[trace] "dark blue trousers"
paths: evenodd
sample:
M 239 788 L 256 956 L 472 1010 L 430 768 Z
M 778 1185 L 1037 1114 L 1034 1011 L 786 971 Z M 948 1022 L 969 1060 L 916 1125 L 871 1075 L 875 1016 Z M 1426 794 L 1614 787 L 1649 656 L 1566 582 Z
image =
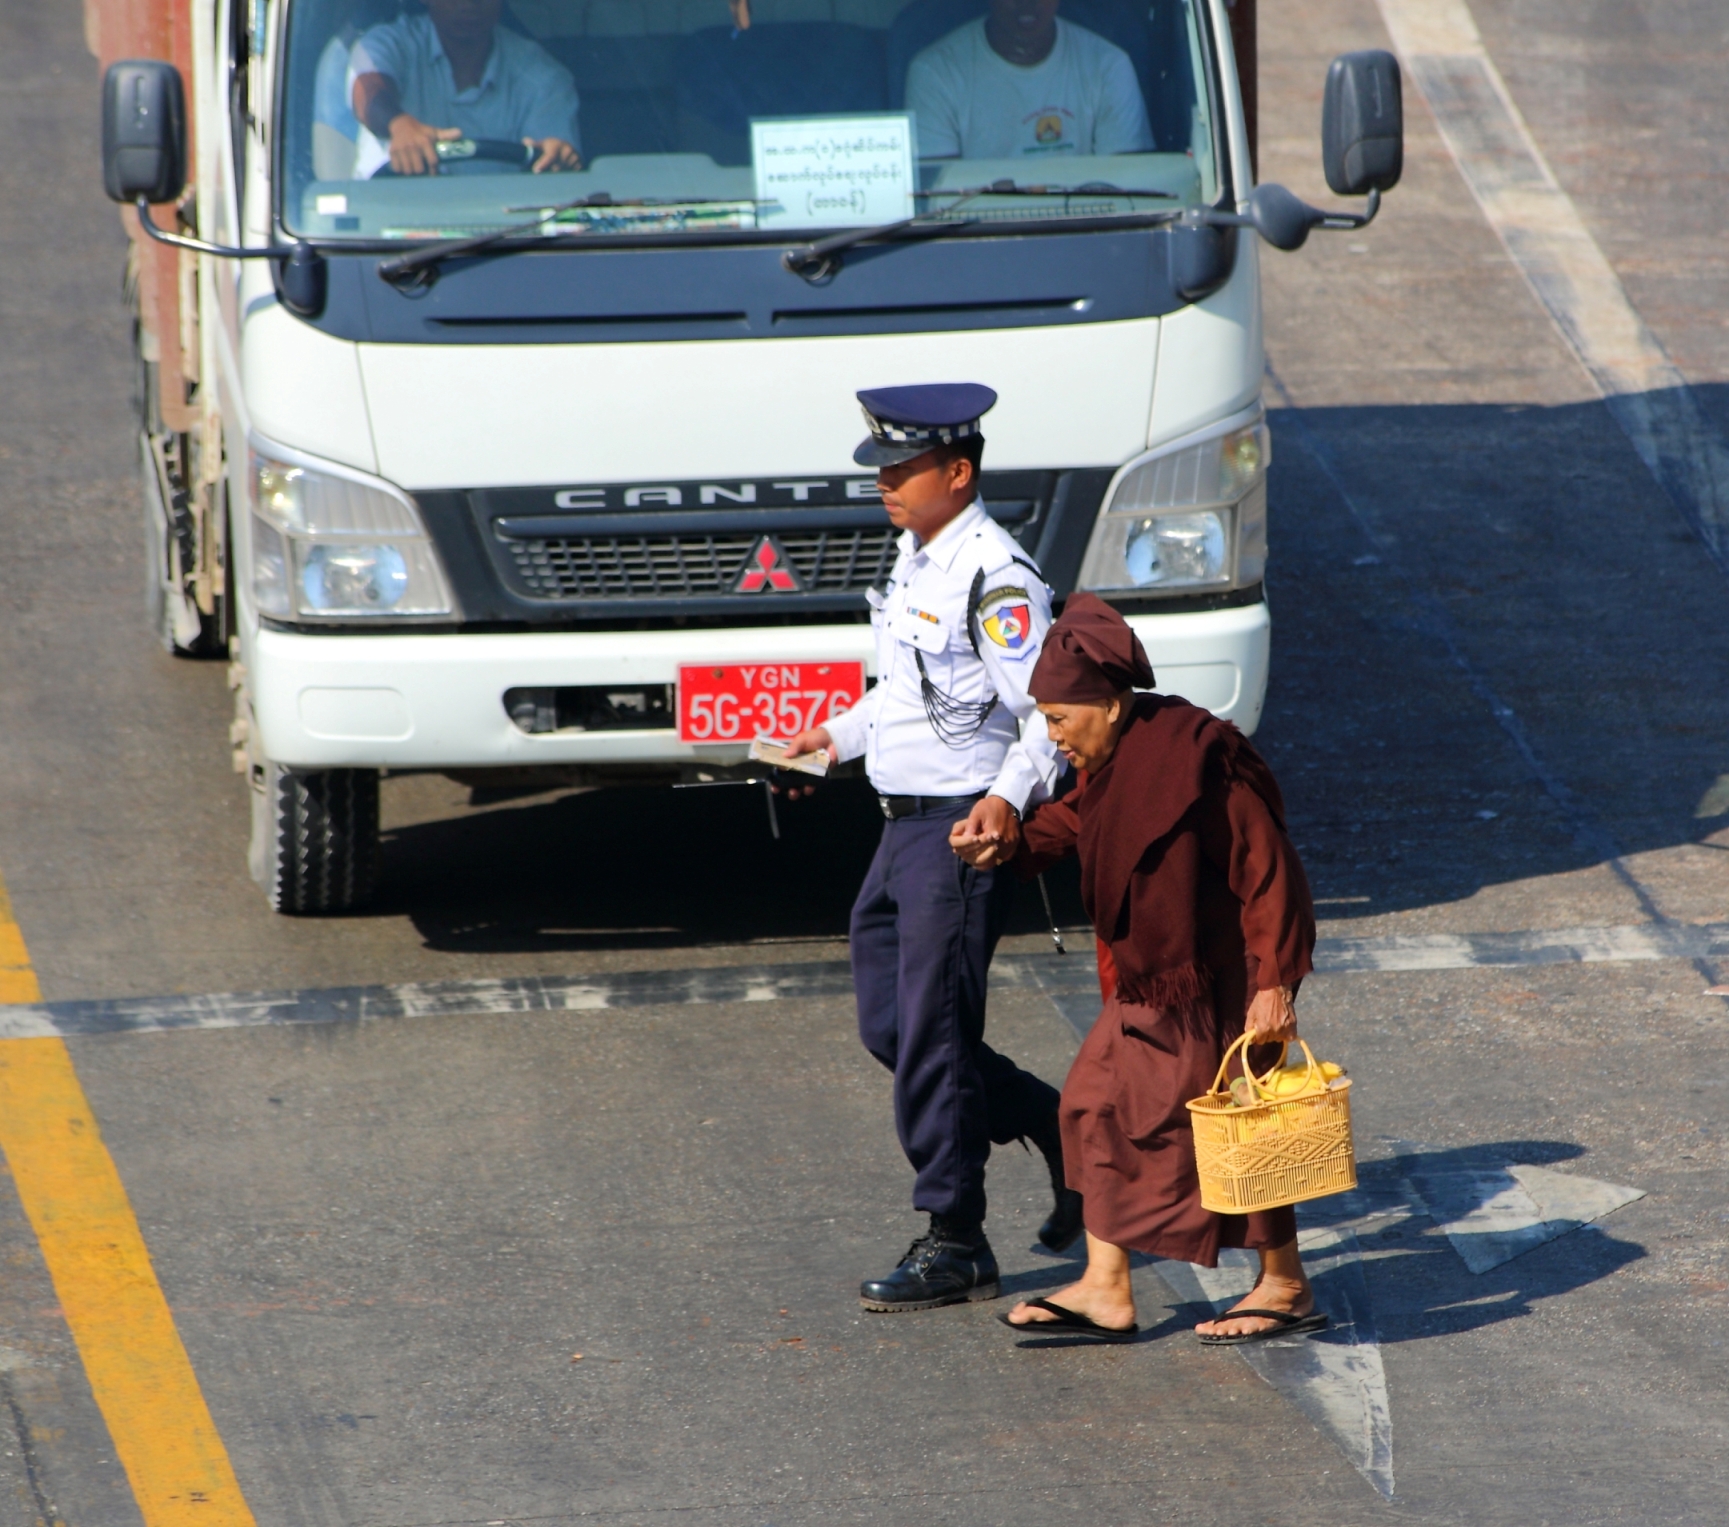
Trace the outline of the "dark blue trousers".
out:
M 916 1173 L 914 1208 L 969 1223 L 982 1223 L 985 1211 L 984 1173 L 991 1145 L 1018 1139 L 1052 1116 L 1058 1092 L 984 1043 L 987 970 L 1013 901 L 1015 883 L 1008 871 L 978 871 L 965 865 L 948 846 L 949 829 L 962 816 L 951 807 L 885 822 L 882 839 L 852 912 L 850 942 L 861 1039 L 869 1052 L 894 1074 L 895 1117 L 900 1142 Z

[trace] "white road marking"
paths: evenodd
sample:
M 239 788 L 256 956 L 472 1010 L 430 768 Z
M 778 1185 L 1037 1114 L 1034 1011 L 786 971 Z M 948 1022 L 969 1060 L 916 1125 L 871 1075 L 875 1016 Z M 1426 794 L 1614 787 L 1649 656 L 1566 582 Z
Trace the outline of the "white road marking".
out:
M 1283 1338 L 1235 1348 L 1245 1362 L 1337 1445 L 1343 1455 L 1385 1499 L 1393 1496 L 1392 1424 L 1386 1379 L 1356 1236 L 1349 1227 L 1318 1226 L 1299 1229 L 1299 1243 L 1315 1292 L 1317 1307 L 1330 1316 L 1330 1329 L 1320 1335 Z M 1208 1269 L 1181 1262 L 1159 1261 L 1153 1267 L 1178 1298 L 1187 1303 L 1209 1303 L 1220 1313 L 1246 1295 L 1254 1286 L 1257 1262 L 1253 1252 L 1224 1251 L 1218 1268 Z
M 1443 1154 L 1398 1141 L 1413 1202 L 1438 1224 L 1471 1272 L 1480 1275 L 1646 1195 L 1643 1191 L 1526 1164 L 1502 1168 L 1463 1161 L 1450 1163 Z
M 771 965 L 657 969 L 576 976 L 532 976 L 289 991 L 120 998 L 0 1006 L 0 1039 L 53 1037 L 540 1012 L 593 1012 L 613 1009 L 851 997 L 851 966 L 842 960 Z M 1686 926 L 1638 925 L 1561 930 L 1320 939 L 1315 949 L 1315 970 L 1325 974 L 1423 972 L 1458 969 L 1701 958 L 1729 954 L 1729 924 Z M 1100 1010 L 1096 966 L 1090 954 L 999 955 L 991 969 L 993 988 L 1042 991 L 1083 1038 Z
M 1724 946 L 1708 929 L 1637 925 L 1458 935 L 1397 935 L 1359 939 L 1331 939 L 1317 945 L 1315 969 L 1326 972 L 1409 971 L 1569 963 L 1640 962 L 1707 955 Z
M 1622 283 L 1556 178 L 1486 49 L 1465 0 L 1378 0 L 1384 21 L 1410 76 L 1424 95 L 1459 170 L 1491 226 L 1649 471 L 1697 530 L 1714 559 L 1729 572 L 1729 448 L 1708 419 L 1684 377 L 1630 302 Z
M 1385 1499 L 1394 1494 L 1390 1398 L 1356 1229 L 1376 1220 L 1427 1217 L 1441 1229 L 1471 1274 L 1480 1275 L 1644 1196 L 1644 1192 L 1538 1166 L 1501 1165 L 1396 1141 L 1402 1177 L 1398 1192 L 1370 1185 L 1298 1208 L 1299 1242 L 1319 1308 L 1331 1317 L 1328 1332 L 1274 1340 L 1234 1348 L 1264 1380 L 1306 1415 Z M 1258 1259 L 1249 1251 L 1226 1250 L 1215 1269 L 1162 1259 L 1151 1266 L 1179 1300 L 1223 1312 L 1252 1291 Z

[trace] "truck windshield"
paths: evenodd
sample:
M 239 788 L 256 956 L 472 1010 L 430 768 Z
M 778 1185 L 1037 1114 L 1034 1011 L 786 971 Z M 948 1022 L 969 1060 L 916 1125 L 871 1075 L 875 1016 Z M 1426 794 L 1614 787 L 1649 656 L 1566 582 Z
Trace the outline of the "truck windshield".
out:
M 549 235 L 711 234 L 718 240 L 868 226 L 940 210 L 960 194 L 1008 181 L 1022 193 L 969 198 L 966 219 L 1008 224 L 1102 218 L 1217 199 L 1219 182 L 1207 30 L 1191 0 L 291 0 L 281 94 L 282 218 L 291 233 L 330 241 L 456 238 L 543 217 Z

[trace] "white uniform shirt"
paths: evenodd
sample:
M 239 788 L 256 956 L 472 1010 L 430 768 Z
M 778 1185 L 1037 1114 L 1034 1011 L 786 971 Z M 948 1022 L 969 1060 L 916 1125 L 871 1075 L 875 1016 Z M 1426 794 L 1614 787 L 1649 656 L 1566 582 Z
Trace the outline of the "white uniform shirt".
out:
M 928 544 L 903 531 L 886 595 L 871 594 L 879 682 L 851 711 L 826 723 L 839 761 L 863 755 L 871 782 L 881 794 L 944 797 L 986 792 L 1003 797 L 1018 810 L 1046 798 L 1063 765 L 1026 687 L 1051 621 L 1049 590 L 1016 543 L 975 501 Z M 980 730 L 961 746 L 951 746 L 934 731 L 925 705 L 917 660 L 921 653 L 929 680 L 955 702 L 980 704 L 994 693 L 999 701 Z M 966 631 L 969 619 L 978 642 L 977 656 Z
M 1059 19 L 1052 52 L 1038 64 L 1027 68 L 1006 61 L 989 46 L 983 17 L 960 28 L 915 56 L 907 72 L 907 105 L 915 115 L 920 157 L 1008 158 L 1025 156 L 1096 155 L 1143 152 L 1153 147 L 1146 110 L 1132 62 L 1123 50 L 1091 31 Z

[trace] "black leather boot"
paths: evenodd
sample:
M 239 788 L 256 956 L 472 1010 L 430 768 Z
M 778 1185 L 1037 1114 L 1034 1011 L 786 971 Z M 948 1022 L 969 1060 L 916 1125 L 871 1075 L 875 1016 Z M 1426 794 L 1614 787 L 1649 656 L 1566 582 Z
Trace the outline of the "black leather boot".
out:
M 999 1274 L 997 1262 L 981 1227 L 960 1225 L 932 1214 L 930 1231 L 912 1244 L 896 1269 L 884 1278 L 863 1282 L 860 1297 L 864 1309 L 877 1312 L 904 1312 L 930 1309 L 956 1303 L 998 1298 Z
M 1060 1130 L 1054 1110 L 1048 1120 L 1027 1136 L 1044 1157 L 1050 1174 L 1054 1196 L 1054 1208 L 1038 1232 L 1038 1241 L 1048 1249 L 1057 1252 L 1065 1250 L 1083 1233 L 1083 1196 L 1066 1185 Z

